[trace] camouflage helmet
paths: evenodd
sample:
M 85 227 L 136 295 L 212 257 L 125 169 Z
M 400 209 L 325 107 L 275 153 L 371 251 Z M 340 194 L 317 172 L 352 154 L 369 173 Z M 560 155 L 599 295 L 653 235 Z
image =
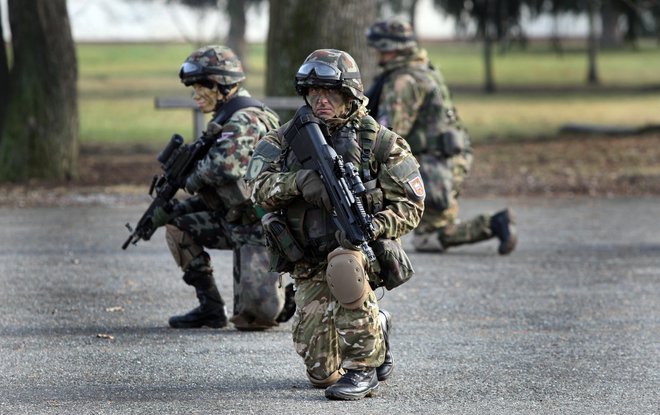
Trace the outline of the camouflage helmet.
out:
M 187 86 L 197 82 L 210 80 L 222 85 L 233 85 L 245 80 L 245 76 L 242 64 L 238 57 L 230 48 L 225 46 L 214 45 L 203 47 L 193 52 L 184 62 L 181 66 L 179 73 L 180 80 Z
M 361 101 L 364 99 L 364 90 L 358 66 L 352 56 L 346 52 L 335 49 L 318 49 L 310 54 L 305 60 L 299 69 L 295 77 L 295 84 L 296 90 L 299 95 L 306 95 L 308 87 L 339 88 L 347 94 Z
M 394 17 L 377 21 L 368 28 L 366 32 L 367 41 L 370 46 L 382 52 L 405 51 L 413 49 L 417 46 L 417 42 L 412 25 L 409 21 L 402 17 Z

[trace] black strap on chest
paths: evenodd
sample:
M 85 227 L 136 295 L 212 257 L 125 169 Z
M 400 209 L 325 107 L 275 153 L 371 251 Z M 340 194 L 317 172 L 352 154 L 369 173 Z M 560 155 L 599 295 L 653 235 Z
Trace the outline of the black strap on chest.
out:
M 248 107 L 256 107 L 264 110 L 268 109 L 264 103 L 254 98 L 245 96 L 236 96 L 220 107 L 219 111 L 215 112 L 212 122 L 222 125 L 238 110 Z

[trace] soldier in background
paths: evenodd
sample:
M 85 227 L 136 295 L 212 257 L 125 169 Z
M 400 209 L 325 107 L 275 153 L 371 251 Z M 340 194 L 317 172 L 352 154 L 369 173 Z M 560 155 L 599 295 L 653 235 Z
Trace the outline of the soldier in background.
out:
M 243 178 L 253 147 L 268 131 L 279 126 L 279 116 L 251 96 L 241 84 L 245 77 L 241 62 L 231 49 L 223 46 L 207 46 L 194 51 L 181 66 L 179 76 L 182 83 L 192 88 L 193 98 L 202 112 L 214 114 L 206 132 L 212 131 L 216 139 L 205 157 L 199 161 L 194 171 L 187 179 L 185 190 L 193 195 L 156 210 L 153 221 L 156 226 L 166 225 L 166 241 L 177 264 L 184 272 L 183 279 L 185 283 L 194 287 L 200 305 L 186 314 L 169 318 L 169 325 L 174 328 L 195 328 L 204 326 L 218 328 L 227 326 L 228 320 L 225 304 L 214 280 L 210 257 L 205 248 L 233 250 L 234 311 L 230 320 L 238 330 L 263 330 L 277 325 L 284 305 L 284 291 L 278 273 L 268 272 L 268 257 L 261 223 L 250 199 L 251 190 Z
M 470 170 L 473 158 L 468 132 L 461 122 L 442 74 L 429 62 L 426 50 L 419 47 L 411 25 L 406 19 L 394 17 L 378 21 L 369 27 L 366 33 L 368 44 L 377 50 L 382 71 L 366 94 L 369 99 L 369 113 L 383 125 L 402 135 L 408 142 L 419 163 L 427 194 L 423 219 L 414 232 L 413 245 L 418 252 L 440 252 L 458 245 L 475 243 L 495 237 L 499 239 L 498 253 L 502 255 L 510 254 L 518 243 L 512 209 L 505 209 L 493 215 L 482 214 L 468 221 L 459 222 L 459 207 L 457 199 L 463 182 Z
M 269 213 L 263 218 L 268 238 L 284 241 L 281 245 L 297 249 L 280 249 L 273 255 L 283 258 L 283 267 L 290 267 L 295 284 L 296 310 L 292 329 L 296 352 L 303 358 L 308 379 L 315 387 L 326 388 L 325 395 L 328 399 L 355 400 L 371 395 L 392 372 L 393 364 L 388 337 L 391 321 L 390 314 L 381 309 L 371 286 L 380 286 L 391 277 L 402 283 L 413 274 L 412 267 L 398 239 L 416 227 L 423 211 L 424 189 L 417 163 L 404 139 L 380 125 L 366 113 L 366 103 L 358 66 L 348 52 L 332 49 L 319 49 L 309 55 L 295 75 L 296 89 L 329 136 L 327 141 L 344 160 L 357 166 L 367 192 L 362 198 L 366 212 L 373 214 L 374 238 L 368 243 L 375 253 L 380 272 L 375 269 L 377 265 L 366 260 L 364 253 L 350 243 L 332 220 L 332 206 L 322 180 L 316 171 L 303 168 L 290 147 L 286 133 L 296 122 L 298 115 L 280 128 L 269 133 L 258 143 L 248 168 L 247 180 L 254 183 L 253 200 Z M 268 230 L 276 228 L 268 223 L 278 223 L 278 235 Z

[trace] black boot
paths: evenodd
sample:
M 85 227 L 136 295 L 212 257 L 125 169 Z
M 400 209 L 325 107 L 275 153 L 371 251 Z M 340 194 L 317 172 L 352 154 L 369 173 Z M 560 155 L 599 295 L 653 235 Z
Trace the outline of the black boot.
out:
M 184 277 L 184 281 L 195 287 L 197 297 L 199 301 L 200 305 L 186 314 L 174 316 L 169 319 L 169 325 L 173 328 L 199 328 L 205 326 L 213 328 L 221 328 L 227 326 L 228 322 L 225 305 L 223 300 L 219 293 L 214 281 L 212 274 L 193 271 L 188 271 Z
M 376 369 L 378 381 L 384 381 L 388 379 L 392 373 L 394 364 L 392 355 L 389 343 L 389 332 L 391 329 L 391 317 L 390 313 L 382 309 L 379 312 L 379 318 L 383 333 L 385 343 L 386 351 L 384 362 Z
M 517 235 L 515 227 L 515 218 L 512 210 L 506 209 L 495 214 L 490 221 L 490 228 L 494 236 L 498 238 L 500 242 L 498 249 L 499 255 L 506 255 L 510 253 L 515 249 L 517 242 Z
M 360 370 L 354 369 L 349 370 L 334 384 L 328 387 L 325 391 L 326 398 L 334 400 L 358 400 L 367 396 L 371 396 L 377 393 L 379 386 L 375 368 L 368 368 Z

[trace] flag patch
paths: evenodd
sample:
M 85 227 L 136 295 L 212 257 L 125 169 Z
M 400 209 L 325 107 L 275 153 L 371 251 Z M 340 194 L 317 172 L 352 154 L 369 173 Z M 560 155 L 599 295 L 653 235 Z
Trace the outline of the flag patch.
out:
M 425 197 L 425 189 L 423 183 L 423 182 L 420 176 L 417 176 L 407 182 L 410 187 L 415 195 L 420 198 Z

